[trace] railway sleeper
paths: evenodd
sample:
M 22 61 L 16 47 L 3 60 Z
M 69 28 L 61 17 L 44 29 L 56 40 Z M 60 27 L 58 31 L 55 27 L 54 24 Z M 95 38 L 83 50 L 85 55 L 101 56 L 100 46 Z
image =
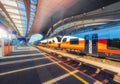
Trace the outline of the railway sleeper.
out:
M 78 67 L 80 63 L 79 61 L 73 60 L 68 61 L 71 62 L 69 64 L 73 67 Z
M 83 64 L 83 62 L 77 69 L 89 75 L 94 77 L 95 76 L 96 76 L 97 67 L 87 64 Z
M 63 56 L 60 58 L 62 61 L 67 61 L 68 58 Z
M 92 67 L 88 67 L 87 71 L 85 72 L 86 74 L 91 75 L 95 74 L 95 73 L 97 69 Z
M 71 58 L 67 58 L 64 62 L 68 64 L 71 64 L 71 60 L 73 60 Z
M 106 84 L 120 84 L 113 80 L 114 78 L 115 73 L 111 72 L 107 70 L 104 70 L 104 71 L 97 67 L 89 64 L 85 64 L 80 62 L 66 57 L 62 57 L 62 61 L 66 62 L 67 64 L 71 65 L 71 66 L 76 68 L 77 66 L 77 69 L 88 75 L 89 75 L 98 80 Z
M 59 54 L 60 55 L 56 56 L 57 59 L 62 58 L 60 57 L 64 57 L 63 56 Z
M 82 64 L 78 69 L 78 70 L 83 71 L 89 68 L 88 67 L 86 64 Z
M 58 54 L 54 52 L 50 52 L 50 55 L 57 57 L 59 54 Z
M 116 73 L 114 73 L 108 70 L 103 70 L 105 69 L 102 70 L 99 68 L 95 66 L 89 64 L 83 63 L 79 61 L 79 62 L 70 58 L 63 56 L 60 55 L 53 52 L 49 53 L 53 55 L 51 56 L 55 55 L 54 56 L 59 58 L 61 60 L 65 62 L 73 67 L 77 67 L 77 69 L 83 72 L 88 75 L 89 75 L 98 80 L 104 83 L 105 84 L 120 84 L 117 82 L 116 81 L 120 81 L 120 80 L 119 80 L 120 76 L 116 75 Z
M 102 83 L 111 84 L 119 84 L 117 82 L 112 79 L 114 79 L 114 75 L 107 72 L 103 70 L 102 70 L 97 74 L 95 74 L 97 75 L 93 77 L 98 80 L 104 82 Z

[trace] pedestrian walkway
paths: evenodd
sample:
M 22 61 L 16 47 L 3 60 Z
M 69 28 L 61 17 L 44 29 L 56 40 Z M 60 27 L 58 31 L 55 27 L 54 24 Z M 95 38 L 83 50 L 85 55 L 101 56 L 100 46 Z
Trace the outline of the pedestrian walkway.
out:
M 65 65 L 60 62 L 62 61 L 56 60 L 58 61 L 52 60 L 50 59 L 52 58 L 47 57 L 45 53 L 33 47 L 18 47 L 16 50 L 7 57 L 0 58 L 0 84 L 81 84 L 85 83 L 86 84 L 90 83 L 92 84 L 96 81 L 93 79 L 88 77 L 83 74 L 80 74 L 78 70 L 75 70 L 69 67 L 65 67 Z

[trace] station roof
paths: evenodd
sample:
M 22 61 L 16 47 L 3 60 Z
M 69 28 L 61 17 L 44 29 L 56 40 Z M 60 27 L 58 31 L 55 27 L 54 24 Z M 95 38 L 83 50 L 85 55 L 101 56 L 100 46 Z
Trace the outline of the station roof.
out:
M 6 8 L 5 9 L 4 11 L 1 10 L 1 12 L 3 12 L 6 19 L 8 20 L 11 19 L 9 22 L 10 22 L 12 26 L 16 28 L 17 32 L 19 32 L 21 36 L 25 36 L 29 31 L 33 22 L 36 10 L 36 8 L 37 0 L 2 0 L 0 1 L 2 5 L 1 4 L 2 8 L 1 6 L 2 9 Z
M 11 23 L 18 31 L 22 36 L 26 36 L 29 33 L 33 34 L 36 33 L 40 33 L 44 35 L 48 32 L 49 28 L 56 23 L 61 20 L 69 17 L 78 15 L 89 12 L 108 5 L 116 2 L 120 0 L 2 0 L 0 1 L 6 10 L 6 11 L 9 15 L 13 22 L 14 23 Z M 6 18 L 8 18 L 7 15 Z

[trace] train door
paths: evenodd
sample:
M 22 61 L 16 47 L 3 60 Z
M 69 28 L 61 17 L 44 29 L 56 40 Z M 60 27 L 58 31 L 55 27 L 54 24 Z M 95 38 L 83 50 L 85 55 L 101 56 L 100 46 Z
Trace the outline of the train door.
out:
M 89 53 L 89 39 L 90 41 L 89 35 L 85 35 L 85 53 Z
M 98 50 L 98 35 L 97 34 L 93 34 L 92 37 L 92 54 L 97 54 Z
M 85 52 L 89 54 L 97 54 L 97 49 L 98 35 L 96 34 L 93 34 L 89 35 L 85 35 Z

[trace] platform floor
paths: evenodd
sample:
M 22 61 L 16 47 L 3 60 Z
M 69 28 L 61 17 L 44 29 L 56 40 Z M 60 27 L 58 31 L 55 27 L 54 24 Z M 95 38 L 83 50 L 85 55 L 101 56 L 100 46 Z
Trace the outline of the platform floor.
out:
M 96 80 L 84 74 L 79 72 L 79 71 L 72 68 L 66 65 L 60 61 L 58 60 L 54 60 L 52 59 L 43 52 L 33 47 L 19 47 L 12 53 L 8 56 L 3 58 L 0 58 L 0 84 L 96 84 L 94 83 L 99 84 L 95 82 L 97 81 Z

